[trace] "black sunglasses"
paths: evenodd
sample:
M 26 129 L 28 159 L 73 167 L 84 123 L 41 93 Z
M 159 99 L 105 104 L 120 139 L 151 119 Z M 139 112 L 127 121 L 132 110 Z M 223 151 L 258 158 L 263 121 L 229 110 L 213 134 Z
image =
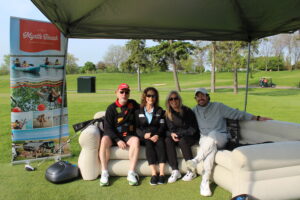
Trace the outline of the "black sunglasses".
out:
M 175 98 L 169 98 L 169 101 L 179 100 L 179 98 L 177 97 L 173 97 Z
M 147 94 L 146 97 L 150 98 L 153 97 L 151 98 L 156 98 L 156 95 L 153 95 Z
M 130 92 L 128 91 L 120 91 L 120 94 L 124 94 L 124 92 L 127 96 Z

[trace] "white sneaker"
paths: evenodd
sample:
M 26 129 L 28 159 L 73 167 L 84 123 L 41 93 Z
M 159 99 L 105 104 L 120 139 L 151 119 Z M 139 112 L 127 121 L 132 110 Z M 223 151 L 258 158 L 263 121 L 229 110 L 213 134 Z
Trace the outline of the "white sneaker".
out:
M 212 193 L 210 189 L 209 180 L 202 180 L 201 184 L 200 185 L 200 193 L 202 196 L 206 196 L 207 197 L 212 195 Z
M 100 180 L 100 186 L 108 186 L 109 184 L 109 176 L 108 172 L 102 172 Z
M 177 179 L 181 178 L 181 175 L 179 171 L 177 170 L 172 170 L 171 176 L 168 178 L 168 183 L 174 183 Z
M 184 181 L 190 181 L 197 177 L 197 175 L 191 171 L 189 169 L 186 174 L 182 179 Z
M 188 171 L 189 169 L 192 173 L 196 174 L 197 162 L 196 160 L 192 159 L 193 160 L 188 160 L 186 163 Z
M 139 177 L 137 173 L 133 172 L 128 172 L 127 181 L 128 179 L 129 185 L 133 186 L 138 185 L 138 183 Z

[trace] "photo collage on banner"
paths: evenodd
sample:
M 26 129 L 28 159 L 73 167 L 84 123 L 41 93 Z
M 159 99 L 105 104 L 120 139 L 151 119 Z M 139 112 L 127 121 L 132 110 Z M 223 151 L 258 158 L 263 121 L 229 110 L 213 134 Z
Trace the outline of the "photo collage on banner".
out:
M 10 35 L 11 53 L 10 65 L 11 109 L 12 150 L 12 163 L 23 162 L 34 159 L 40 159 L 60 155 L 70 155 L 69 145 L 65 145 L 63 148 L 59 149 L 61 145 L 67 141 L 69 136 L 68 123 L 68 116 L 66 91 L 63 98 L 64 65 L 67 40 L 53 24 L 46 22 L 11 17 Z

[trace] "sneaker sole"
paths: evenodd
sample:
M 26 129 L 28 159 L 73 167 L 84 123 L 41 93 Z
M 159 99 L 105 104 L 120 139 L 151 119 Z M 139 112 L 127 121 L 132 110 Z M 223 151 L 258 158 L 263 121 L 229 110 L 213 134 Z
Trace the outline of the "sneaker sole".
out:
M 194 180 L 196 177 L 197 176 L 193 177 L 190 179 L 182 179 L 182 180 L 187 182 L 190 181 Z
M 195 174 L 190 178 L 192 179 L 184 179 L 182 178 L 183 181 L 191 181 L 196 178 L 197 178 L 197 175 Z
M 156 186 L 157 184 L 152 183 L 148 183 L 152 186 Z
M 176 183 L 174 182 L 178 181 L 178 179 L 182 178 L 180 177 L 178 178 L 174 181 L 169 181 L 168 179 L 168 183 Z
M 104 183 L 100 182 L 100 186 L 102 187 L 105 186 L 109 186 L 109 185 L 108 181 L 107 183 Z
M 209 197 L 213 195 L 211 194 L 212 193 L 208 194 L 200 193 L 201 196 Z
M 133 182 L 129 181 L 129 185 L 133 186 L 137 186 L 138 184 L 138 182 Z

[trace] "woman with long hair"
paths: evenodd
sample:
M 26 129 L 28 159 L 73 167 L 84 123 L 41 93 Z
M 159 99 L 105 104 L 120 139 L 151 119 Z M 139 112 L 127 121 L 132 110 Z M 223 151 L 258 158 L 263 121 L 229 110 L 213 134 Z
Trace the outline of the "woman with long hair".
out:
M 172 91 L 167 95 L 166 102 L 166 122 L 167 128 L 165 141 L 166 145 L 166 150 L 169 164 L 172 169 L 171 175 L 168 180 L 168 183 L 172 183 L 182 177 L 178 169 L 178 163 L 177 159 L 176 146 L 178 145 L 182 152 L 185 162 L 194 158 L 192 153 L 191 146 L 198 143 L 200 136 L 197 121 L 194 114 L 192 110 L 186 106 L 182 105 L 182 99 L 177 91 Z M 181 179 L 185 181 L 190 181 L 196 177 L 196 173 L 191 172 L 193 171 L 188 170 L 186 175 Z
M 140 109 L 136 111 L 136 129 L 137 134 L 140 138 L 142 144 L 145 144 L 146 148 L 146 157 L 149 165 L 151 169 L 152 177 L 151 175 L 150 185 L 164 184 L 165 182 L 164 170 L 166 161 L 166 156 L 164 143 L 165 127 L 164 115 L 164 111 L 159 105 L 159 95 L 157 90 L 152 87 L 147 87 L 143 92 L 141 98 L 141 102 Z

